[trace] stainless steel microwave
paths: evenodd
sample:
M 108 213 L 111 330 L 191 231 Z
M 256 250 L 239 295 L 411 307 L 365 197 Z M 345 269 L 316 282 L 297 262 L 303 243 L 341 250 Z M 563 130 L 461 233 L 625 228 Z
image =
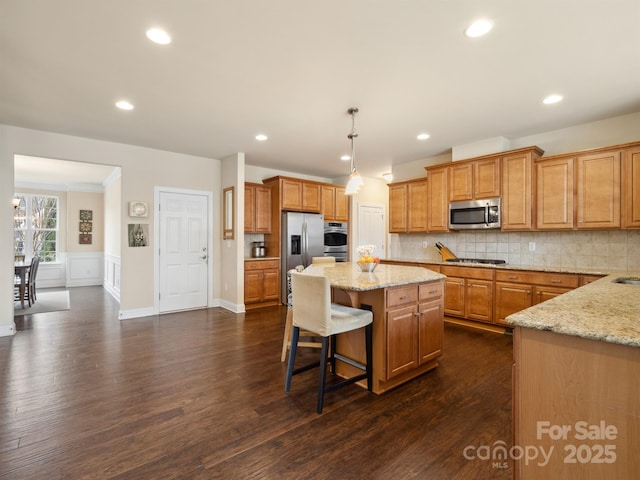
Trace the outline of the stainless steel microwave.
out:
M 501 199 L 497 197 L 479 200 L 456 202 L 451 202 L 449 206 L 449 228 L 453 230 L 470 229 L 493 229 L 501 227 Z

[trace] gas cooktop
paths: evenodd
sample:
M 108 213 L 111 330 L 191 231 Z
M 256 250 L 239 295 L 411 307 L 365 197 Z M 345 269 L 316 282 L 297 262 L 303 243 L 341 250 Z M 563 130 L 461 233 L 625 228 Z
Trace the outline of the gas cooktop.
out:
M 506 264 L 506 260 L 489 259 L 485 259 L 463 258 L 453 258 L 445 260 L 448 262 L 463 263 L 475 263 L 488 264 L 497 265 Z

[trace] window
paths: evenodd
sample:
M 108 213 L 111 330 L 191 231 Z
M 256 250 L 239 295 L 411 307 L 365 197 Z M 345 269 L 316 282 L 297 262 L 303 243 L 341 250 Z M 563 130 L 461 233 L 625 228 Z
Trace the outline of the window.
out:
M 58 221 L 58 197 L 29 194 L 16 194 L 16 198 L 20 198 L 20 204 L 14 211 L 14 249 L 17 254 L 22 254 L 29 258 L 39 254 L 42 262 L 55 262 L 57 257 Z

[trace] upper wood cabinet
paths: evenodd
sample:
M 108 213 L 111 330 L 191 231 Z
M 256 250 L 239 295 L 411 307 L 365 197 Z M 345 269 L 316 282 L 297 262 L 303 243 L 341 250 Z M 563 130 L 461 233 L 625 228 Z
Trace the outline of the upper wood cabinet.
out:
M 577 156 L 576 160 L 577 174 L 577 194 L 576 209 L 577 229 L 620 228 L 620 162 L 621 154 L 620 150 L 615 150 Z
M 573 220 L 574 206 L 573 199 L 574 177 L 574 158 L 561 158 L 559 159 L 541 159 L 536 162 L 536 227 L 540 230 L 566 230 L 573 229 Z
M 283 210 L 302 211 L 307 212 L 320 213 L 321 197 L 320 183 L 284 177 L 279 177 L 280 207 Z
M 244 216 L 244 229 L 245 233 L 271 233 L 271 188 L 265 185 L 250 183 L 245 183 Z
M 321 188 L 321 212 L 324 216 L 325 221 L 335 221 L 348 222 L 348 217 L 349 197 L 345 195 L 345 186 L 339 186 L 323 185 Z
M 501 168 L 502 180 L 501 186 L 502 194 L 502 217 L 501 222 L 503 231 L 526 231 L 533 229 L 533 222 L 532 218 L 533 208 L 532 182 L 533 176 L 533 162 L 542 155 L 543 151 L 536 147 L 532 147 L 527 149 L 503 156 Z
M 444 232 L 448 231 L 448 208 L 449 204 L 448 197 L 448 179 L 449 167 L 430 167 L 426 168 L 427 174 L 427 219 L 428 223 L 427 228 L 429 232 Z
M 640 228 L 640 146 L 637 146 L 623 150 L 622 167 L 622 228 Z
M 394 233 L 417 232 L 427 232 L 427 179 L 420 179 L 410 181 L 397 183 L 388 185 L 389 189 L 389 232 Z
M 460 162 L 461 163 L 454 162 L 449 168 L 449 201 L 461 201 L 494 197 L 500 196 L 500 157 L 486 159 Z

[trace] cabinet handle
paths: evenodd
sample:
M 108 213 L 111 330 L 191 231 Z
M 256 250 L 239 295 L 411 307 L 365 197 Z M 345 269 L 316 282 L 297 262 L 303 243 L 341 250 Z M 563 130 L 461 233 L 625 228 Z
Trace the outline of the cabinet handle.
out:
M 551 283 L 557 283 L 555 284 L 562 283 L 562 280 L 557 279 L 553 279 L 552 278 Z
M 510 275 L 506 278 L 514 280 L 518 279 L 518 276 L 512 275 Z
M 409 298 L 409 295 L 403 295 L 399 297 L 400 300 L 404 300 Z
M 433 291 L 429 291 L 428 294 L 433 294 L 437 293 L 437 290 L 431 290 Z

